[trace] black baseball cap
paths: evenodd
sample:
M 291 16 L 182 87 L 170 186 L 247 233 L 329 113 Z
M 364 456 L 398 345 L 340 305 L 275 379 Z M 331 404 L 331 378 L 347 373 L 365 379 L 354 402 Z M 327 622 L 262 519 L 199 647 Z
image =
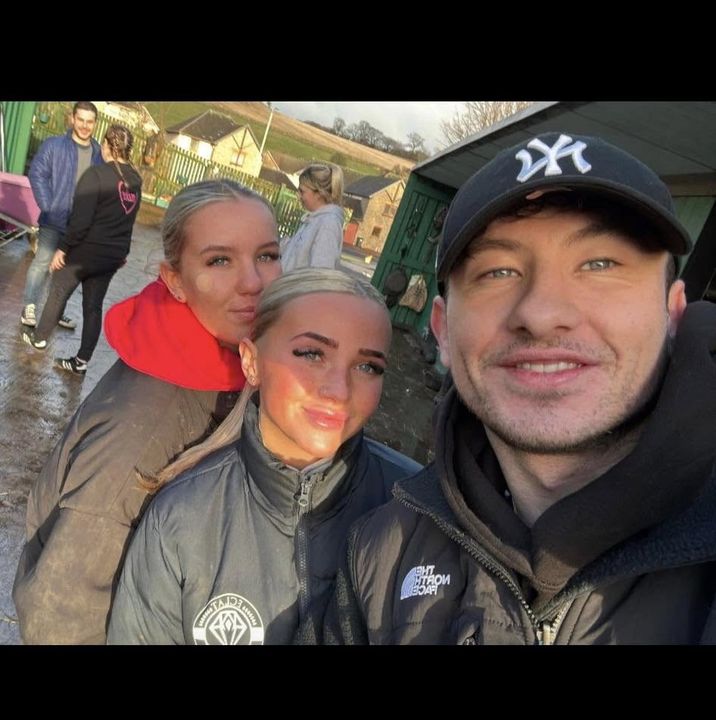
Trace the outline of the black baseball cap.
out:
M 655 172 L 633 156 L 599 138 L 550 132 L 535 136 L 501 152 L 466 181 L 452 200 L 445 222 L 436 261 L 437 279 L 441 288 L 461 252 L 496 216 L 528 200 L 528 196 L 541 190 L 572 189 L 599 195 L 631 208 L 652 223 L 665 249 L 677 256 L 687 254 L 693 246 L 689 234 L 677 218 L 669 190 Z

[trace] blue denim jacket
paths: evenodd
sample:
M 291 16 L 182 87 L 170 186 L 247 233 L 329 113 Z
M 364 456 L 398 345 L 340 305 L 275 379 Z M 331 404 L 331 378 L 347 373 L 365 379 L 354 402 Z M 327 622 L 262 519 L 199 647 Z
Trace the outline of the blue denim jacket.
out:
M 68 223 L 73 201 L 77 168 L 77 156 L 76 145 L 72 138 L 72 130 L 68 130 L 65 135 L 48 138 L 41 145 L 32 161 L 28 175 L 32 190 L 41 212 L 38 223 L 42 226 L 49 226 L 64 232 Z M 102 163 L 100 144 L 93 138 L 91 138 L 92 154 L 91 164 L 96 165 Z

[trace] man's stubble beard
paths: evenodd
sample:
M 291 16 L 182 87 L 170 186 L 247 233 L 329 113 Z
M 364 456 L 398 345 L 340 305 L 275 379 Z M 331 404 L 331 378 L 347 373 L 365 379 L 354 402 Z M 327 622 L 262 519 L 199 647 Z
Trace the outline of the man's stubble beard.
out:
M 667 370 L 672 346 L 672 338 L 667 334 L 654 369 L 640 391 L 632 400 L 621 416 L 611 427 L 583 438 L 572 441 L 550 442 L 544 438 L 529 438 L 509 427 L 509 421 L 495 417 L 494 404 L 474 384 L 468 373 L 463 372 L 470 389 L 470 394 L 462 392 L 460 380 L 453 371 L 453 382 L 462 401 L 475 416 L 493 433 L 508 446 L 518 451 L 537 454 L 566 455 L 605 450 L 624 441 L 628 437 L 637 433 L 654 408 Z

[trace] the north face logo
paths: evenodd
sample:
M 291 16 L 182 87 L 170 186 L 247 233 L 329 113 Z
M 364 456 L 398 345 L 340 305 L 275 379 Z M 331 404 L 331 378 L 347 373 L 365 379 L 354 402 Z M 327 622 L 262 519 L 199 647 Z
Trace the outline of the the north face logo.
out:
M 527 147 L 542 153 L 543 157 L 534 162 L 531 155 L 525 148 L 516 153 L 515 158 L 522 162 L 522 168 L 516 180 L 523 183 L 544 168 L 544 176 L 562 175 L 562 170 L 558 161 L 564 158 L 570 157 L 575 167 L 580 173 L 584 174 L 590 171 L 592 166 L 581 156 L 587 145 L 582 141 L 573 142 L 570 136 L 562 134 L 551 148 L 540 140 L 536 138 L 527 143 Z
M 450 585 L 450 574 L 436 574 L 434 565 L 416 566 L 409 571 L 402 582 L 400 596 L 401 600 L 414 596 L 431 595 L 436 595 L 439 585 Z

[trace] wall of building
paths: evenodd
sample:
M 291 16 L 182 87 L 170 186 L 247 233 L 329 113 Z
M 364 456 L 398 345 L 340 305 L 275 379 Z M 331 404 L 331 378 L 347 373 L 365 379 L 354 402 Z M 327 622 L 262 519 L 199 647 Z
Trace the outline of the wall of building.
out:
M 250 131 L 246 127 L 238 130 L 230 136 L 225 137 L 216 144 L 212 158 L 213 161 L 235 167 L 239 170 L 254 177 L 258 177 L 261 169 L 261 156 L 257 145 Z M 237 156 L 240 152 L 244 162 L 237 163 Z
M 371 197 L 364 212 L 364 217 L 357 231 L 356 240 L 362 248 L 369 249 L 377 253 L 381 252 L 384 246 L 404 192 L 404 186 L 402 182 L 397 182 Z

